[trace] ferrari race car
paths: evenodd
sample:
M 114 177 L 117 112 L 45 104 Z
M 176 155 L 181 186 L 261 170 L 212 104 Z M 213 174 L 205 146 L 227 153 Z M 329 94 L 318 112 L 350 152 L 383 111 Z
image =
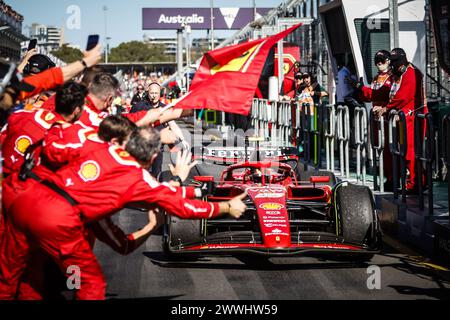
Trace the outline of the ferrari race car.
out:
M 240 162 L 224 167 L 210 163 L 223 157 L 227 159 L 222 164 L 235 160 L 225 154 L 218 156 L 221 150 L 215 149 L 215 155 L 202 153 L 204 162 L 196 166 L 191 184 L 207 187 L 208 193 L 204 200 L 211 201 L 226 201 L 246 191 L 248 196 L 244 201 L 247 206 L 246 212 L 238 219 L 226 216 L 208 220 L 190 220 L 167 215 L 163 237 L 163 250 L 171 255 L 180 254 L 240 253 L 245 252 L 262 254 L 271 256 L 284 255 L 294 255 L 321 252 L 332 252 L 348 254 L 355 259 L 369 260 L 381 247 L 381 233 L 371 191 L 368 187 L 342 182 L 337 183 L 333 173 L 327 172 L 318 172 L 311 169 L 305 169 L 291 148 L 279 148 L 278 152 L 268 151 L 257 144 L 250 155 L 245 149 L 245 158 Z M 208 174 L 215 170 L 218 174 Z M 193 157 L 200 159 L 198 153 Z

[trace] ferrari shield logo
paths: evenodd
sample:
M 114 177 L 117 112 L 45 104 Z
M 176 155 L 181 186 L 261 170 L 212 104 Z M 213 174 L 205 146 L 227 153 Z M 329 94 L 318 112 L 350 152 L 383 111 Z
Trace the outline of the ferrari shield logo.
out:
M 212 67 L 210 71 L 212 76 L 213 74 L 220 72 L 231 71 L 235 72 L 239 71 L 243 71 L 243 67 L 249 60 L 259 45 L 255 45 L 255 46 L 251 48 L 240 56 L 236 58 L 231 60 L 226 64 L 222 66 L 218 65 Z
M 21 136 L 16 139 L 14 150 L 20 154 L 23 155 L 27 149 L 32 143 L 32 141 L 30 137 L 26 136 Z
M 95 180 L 99 177 L 100 171 L 100 167 L 97 162 L 93 161 L 87 161 L 82 164 L 78 173 L 82 180 L 86 182 Z

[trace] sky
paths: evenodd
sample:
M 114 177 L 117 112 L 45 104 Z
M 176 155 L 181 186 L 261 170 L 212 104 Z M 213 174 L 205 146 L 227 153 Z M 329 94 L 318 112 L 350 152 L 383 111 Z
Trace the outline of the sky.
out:
M 153 37 L 165 37 L 176 38 L 176 30 L 142 30 L 142 8 L 162 7 L 173 8 L 189 7 L 200 8 L 210 8 L 210 0 L 190 0 L 186 1 L 174 0 L 54 0 L 4 0 L 11 7 L 24 16 L 23 33 L 28 36 L 29 32 L 28 26 L 34 23 L 38 23 L 60 27 L 64 25 L 64 40 L 69 43 L 77 45 L 84 49 L 89 34 L 99 34 L 104 44 L 105 38 L 105 12 L 102 8 L 107 7 L 106 16 L 107 33 L 110 38 L 110 48 L 116 47 L 119 43 L 135 40 L 142 40 L 144 34 Z M 214 7 L 253 7 L 253 0 L 214 0 Z M 282 0 L 256 0 L 256 7 L 275 7 L 282 3 Z M 225 38 L 237 31 L 215 30 L 215 36 Z M 206 37 L 206 31 L 201 30 L 192 32 L 191 38 Z M 80 14 L 78 20 L 73 18 L 78 9 Z M 66 26 L 69 21 L 69 28 Z

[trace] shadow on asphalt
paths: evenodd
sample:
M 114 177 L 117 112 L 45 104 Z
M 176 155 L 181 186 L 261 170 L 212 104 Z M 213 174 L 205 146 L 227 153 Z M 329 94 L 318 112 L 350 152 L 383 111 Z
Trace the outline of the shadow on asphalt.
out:
M 370 264 L 363 262 L 348 262 L 350 261 L 338 262 L 334 261 L 330 262 L 324 259 L 318 259 L 318 261 L 313 263 L 306 262 L 306 263 L 297 262 L 293 263 L 288 262 L 278 263 L 274 263 L 270 261 L 269 257 L 259 256 L 233 255 L 227 256 L 214 256 L 190 257 L 186 256 L 174 257 L 170 257 L 162 252 L 156 251 L 147 251 L 142 254 L 150 259 L 152 263 L 158 266 L 166 268 L 189 268 L 231 270 L 293 270 L 332 269 L 362 268 L 366 267 Z M 275 257 L 277 259 L 281 258 L 287 260 L 292 259 L 289 257 Z M 222 263 L 216 259 L 227 259 Z M 230 256 L 238 261 L 233 260 L 229 260 Z M 296 260 L 298 261 L 298 256 Z
M 420 288 L 409 286 L 393 285 L 388 286 L 394 289 L 400 294 L 404 295 L 425 296 L 441 300 L 450 300 L 450 289 L 448 288 L 443 287 L 439 288 Z
M 185 296 L 182 294 L 178 295 L 174 295 L 162 296 L 153 297 L 137 298 L 125 299 L 115 298 L 111 298 L 110 295 L 107 295 L 107 299 L 110 300 L 130 301 L 139 302 L 139 301 L 143 302 L 147 301 L 168 300 L 170 300 Z M 113 296 L 118 296 L 114 294 L 113 294 Z

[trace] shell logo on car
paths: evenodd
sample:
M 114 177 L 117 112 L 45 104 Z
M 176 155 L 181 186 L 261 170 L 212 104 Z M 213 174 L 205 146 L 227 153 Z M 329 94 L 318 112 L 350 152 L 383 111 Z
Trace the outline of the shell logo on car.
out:
M 279 203 L 267 202 L 269 203 L 264 203 L 259 206 L 261 208 L 265 210 L 279 210 L 285 207 L 283 205 Z
M 16 139 L 14 150 L 22 155 L 24 155 L 24 154 L 27 149 L 32 143 L 32 141 L 30 137 L 26 136 L 21 136 Z
M 97 162 L 93 161 L 87 161 L 82 164 L 78 173 L 82 180 L 86 182 L 95 180 L 99 177 L 100 171 L 100 167 Z

